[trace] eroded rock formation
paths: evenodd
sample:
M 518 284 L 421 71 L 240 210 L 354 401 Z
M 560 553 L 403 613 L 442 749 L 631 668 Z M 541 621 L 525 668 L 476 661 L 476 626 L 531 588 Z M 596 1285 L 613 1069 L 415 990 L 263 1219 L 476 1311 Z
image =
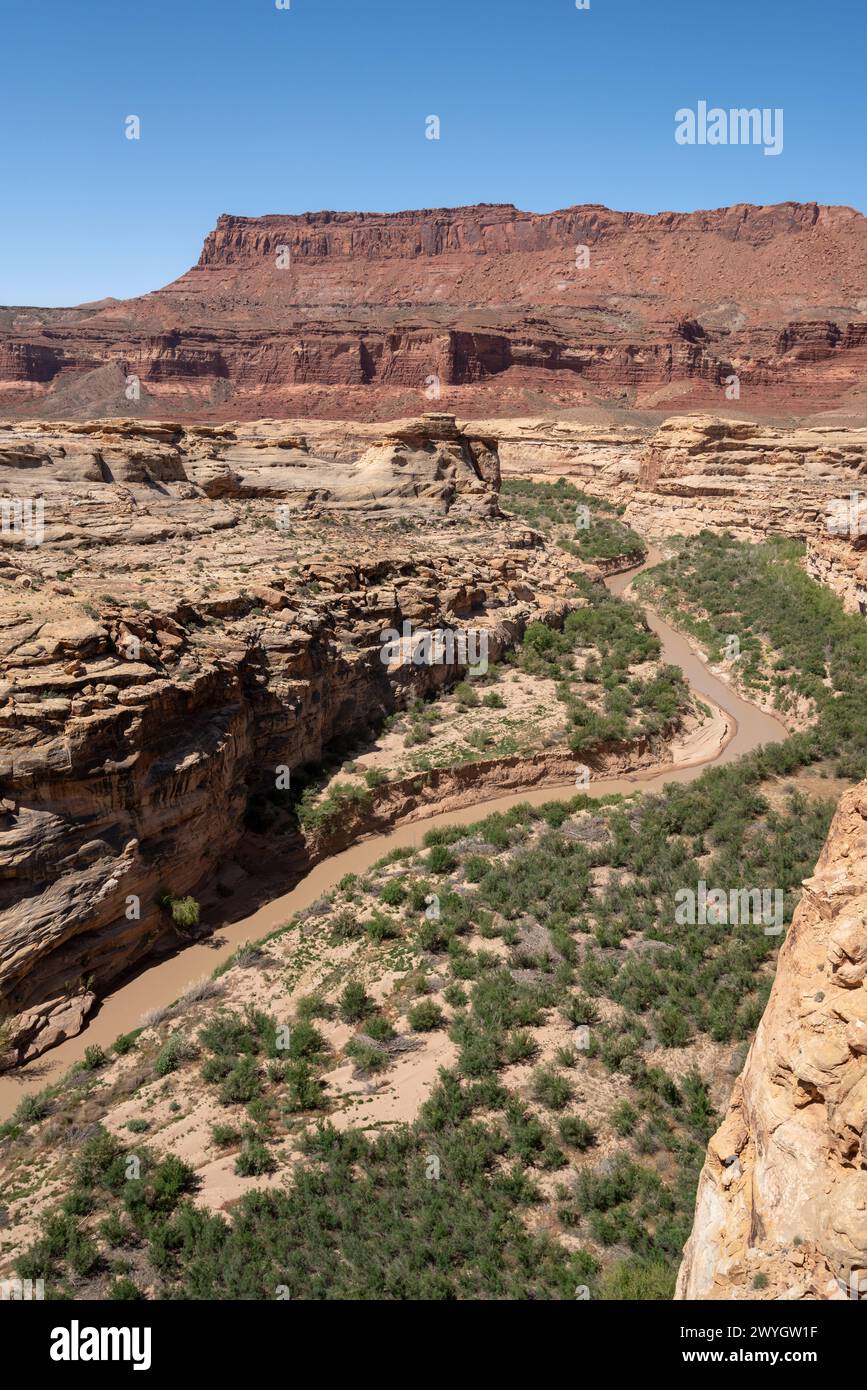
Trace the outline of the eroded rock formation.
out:
M 827 425 L 781 428 L 750 421 L 694 415 L 670 418 L 654 428 L 638 424 L 601 426 L 547 417 L 499 421 L 500 458 L 505 475 L 564 476 L 589 493 L 624 505 L 624 520 L 643 536 L 662 542 L 674 535 L 695 535 L 706 527 L 752 541 L 778 533 L 806 542 L 805 570 L 837 593 L 849 610 L 867 612 L 867 429 Z M 482 433 L 494 429 L 494 421 L 475 421 L 464 428 Z
M 684 1299 L 867 1299 L 867 783 L 843 796 L 814 876 L 808 881 L 780 954 L 770 999 L 723 1123 L 711 1142 L 698 1190 L 695 1223 L 680 1272 L 677 1297 Z
M 692 417 L 667 421 L 646 441 L 624 518 L 641 532 L 658 537 L 675 534 L 694 535 L 705 527 L 753 540 L 774 532 L 807 541 L 806 569 L 838 593 L 850 609 L 867 611 L 867 566 L 864 553 L 867 534 L 867 504 L 858 499 L 867 473 L 867 429 L 846 429 L 829 426 L 781 430 L 750 422 Z
M 544 555 L 533 532 L 498 521 L 496 441 L 466 435 L 446 416 L 392 425 L 386 438 L 364 442 L 355 463 L 316 457 L 305 440 L 274 424 L 188 431 L 172 424 L 7 427 L 0 432 L 1 493 L 29 526 L 4 531 L 0 558 L 0 987 L 6 1055 L 31 1056 L 78 1028 L 99 991 L 158 945 L 178 944 L 171 918 L 158 903 L 162 895 L 183 896 L 218 875 L 242 837 L 249 796 L 275 786 L 275 770 L 318 761 L 329 739 L 363 729 L 413 697 L 456 677 L 455 667 L 383 659 L 385 629 L 484 627 L 493 656 L 514 641 L 530 618 L 563 619 L 569 564 Z
M 172 285 L 126 302 L 109 299 L 71 309 L 0 308 L 0 395 L 4 410 L 66 419 L 128 413 L 189 419 L 255 418 L 270 414 L 380 419 L 414 413 L 444 392 L 448 408 L 463 413 L 515 415 L 538 409 L 540 399 L 560 408 L 606 405 L 674 410 L 723 405 L 726 379 L 736 373 L 755 411 L 821 410 L 861 402 L 867 347 L 867 221 L 852 208 L 786 203 L 768 207 L 742 205 L 710 211 L 647 215 L 585 205 L 537 215 L 504 204 L 383 214 L 326 212 L 255 218 L 223 216 L 207 237 L 198 263 Z M 131 377 L 140 393 L 131 407 L 128 397 Z

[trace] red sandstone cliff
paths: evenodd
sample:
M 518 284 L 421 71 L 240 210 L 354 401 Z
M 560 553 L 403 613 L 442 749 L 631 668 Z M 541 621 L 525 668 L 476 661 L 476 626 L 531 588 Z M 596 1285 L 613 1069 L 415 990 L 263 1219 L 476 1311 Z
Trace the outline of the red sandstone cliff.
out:
M 0 308 L 0 406 L 5 414 L 69 417 L 99 414 L 229 418 L 297 414 L 369 419 L 416 413 L 430 400 L 465 413 L 520 414 L 543 406 L 609 405 L 672 409 L 725 405 L 724 381 L 736 372 L 748 412 L 861 409 L 867 350 L 867 218 L 850 208 L 788 203 L 766 208 L 746 205 L 694 213 L 624 214 L 593 205 L 534 215 L 501 205 L 382 214 L 328 212 L 254 218 L 223 216 L 206 239 L 198 264 L 171 285 L 143 297 L 60 310 Z M 130 375 L 140 382 L 140 400 L 124 395 Z M 589 266 L 576 265 L 578 246 L 588 248 Z

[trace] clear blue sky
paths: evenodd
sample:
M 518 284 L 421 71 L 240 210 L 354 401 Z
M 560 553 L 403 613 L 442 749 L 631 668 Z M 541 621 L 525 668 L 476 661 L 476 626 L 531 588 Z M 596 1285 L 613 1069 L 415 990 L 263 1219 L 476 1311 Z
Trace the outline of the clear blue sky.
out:
M 649 211 L 792 199 L 851 204 L 863 210 L 867 123 L 864 106 L 867 2 L 855 0 L 592 0 L 589 12 L 576 11 L 574 0 L 293 0 L 287 11 L 260 0 L 5 0 L 2 24 L 4 61 L 0 97 L 0 304 L 58 305 L 137 294 L 169 282 L 197 259 L 203 238 L 221 211 L 250 215 L 323 209 L 389 210 L 500 201 L 538 212 L 587 201 Z M 786 147 L 778 158 L 752 147 L 684 148 L 674 142 L 674 111 L 703 99 L 718 106 L 783 107 Z M 124 138 L 124 118 L 133 113 L 143 121 L 139 143 Z M 442 119 L 441 141 L 425 140 L 424 120 L 433 113 Z

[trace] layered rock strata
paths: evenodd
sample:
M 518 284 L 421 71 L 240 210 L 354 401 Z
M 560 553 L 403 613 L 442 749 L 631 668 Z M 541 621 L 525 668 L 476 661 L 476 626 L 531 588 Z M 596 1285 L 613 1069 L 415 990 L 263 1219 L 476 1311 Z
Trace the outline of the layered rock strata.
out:
M 484 630 L 493 658 L 535 617 L 558 623 L 567 609 L 568 565 L 547 555 L 527 528 L 498 522 L 496 441 L 468 437 L 443 416 L 396 427 L 352 462 L 317 459 L 302 440 L 268 424 L 234 430 L 184 430 L 172 424 L 0 429 L 0 493 L 25 509 L 0 551 L 0 1002 L 6 1059 L 31 1056 L 77 1029 L 100 992 L 156 947 L 178 944 L 178 932 L 159 900 L 193 894 L 212 882 L 240 843 L 249 796 L 276 787 L 278 774 L 318 761 L 329 740 L 365 730 L 397 707 L 460 675 L 460 646 L 450 664 L 417 665 L 408 653 L 384 658 L 383 632 L 394 629 Z
M 867 350 L 867 220 L 852 208 L 787 203 L 648 215 L 580 205 L 548 214 L 525 213 L 508 204 L 384 213 L 325 212 L 256 217 L 222 216 L 206 240 L 197 265 L 155 293 L 124 301 L 107 299 L 69 309 L 0 308 L 0 393 L 4 412 L 78 418 L 127 413 L 190 419 L 252 419 L 271 414 L 380 419 L 414 413 L 434 399 L 463 414 L 523 415 L 540 407 L 625 407 L 671 411 L 724 405 L 726 384 L 735 374 L 753 410 L 763 413 L 864 405 L 863 379 Z
M 773 534 L 787 535 L 806 542 L 805 570 L 837 593 L 850 611 L 867 612 L 867 429 L 825 425 L 785 428 L 702 415 L 669 418 L 658 426 L 597 426 L 542 416 L 506 421 L 476 420 L 463 426 L 470 431 L 490 431 L 498 424 L 501 463 L 505 476 L 565 477 L 584 491 L 624 506 L 624 520 L 642 535 L 662 543 L 674 535 L 695 535 L 704 528 L 728 532 L 749 541 Z
M 838 593 L 850 610 L 867 612 L 867 500 L 861 497 L 867 474 L 867 429 L 846 429 L 830 426 L 784 430 L 765 427 L 752 422 L 692 417 L 666 421 L 648 440 L 639 457 L 639 467 L 624 518 L 640 532 L 660 538 L 673 534 L 695 535 L 705 527 L 753 540 L 768 534 L 785 534 L 807 542 L 807 570 Z

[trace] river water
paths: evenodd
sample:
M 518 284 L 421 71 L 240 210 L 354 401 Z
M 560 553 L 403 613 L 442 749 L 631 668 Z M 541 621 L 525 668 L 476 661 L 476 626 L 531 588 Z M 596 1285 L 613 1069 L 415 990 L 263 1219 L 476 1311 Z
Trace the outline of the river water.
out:
M 214 939 L 193 945 L 152 965 L 105 997 L 84 1032 L 16 1071 L 0 1077 L 0 1120 L 7 1119 L 23 1096 L 55 1081 L 95 1043 L 107 1048 L 118 1035 L 138 1027 L 145 1012 L 170 1005 L 191 983 L 209 974 L 241 944 L 259 938 L 278 927 L 337 884 L 346 873 L 363 873 L 394 847 L 420 847 L 422 838 L 430 828 L 470 824 L 495 811 L 504 811 L 518 803 L 537 805 L 557 799 L 557 788 L 549 785 L 511 792 L 395 828 L 387 833 L 366 838 L 317 865 L 289 891 L 235 922 L 219 928 Z M 686 640 L 652 609 L 645 608 L 648 624 L 661 640 L 663 660 L 681 668 L 695 694 L 710 698 L 735 721 L 734 735 L 711 762 L 726 764 L 761 745 L 779 741 L 787 736 L 782 723 L 742 698 L 708 669 Z M 707 768 L 709 762 L 651 773 L 594 781 L 581 791 L 597 797 L 619 792 L 658 791 L 668 782 L 691 782 Z M 651 549 L 643 566 L 605 580 L 610 591 L 620 595 L 638 574 L 661 558 Z M 564 782 L 564 796 L 575 795 L 575 786 Z

